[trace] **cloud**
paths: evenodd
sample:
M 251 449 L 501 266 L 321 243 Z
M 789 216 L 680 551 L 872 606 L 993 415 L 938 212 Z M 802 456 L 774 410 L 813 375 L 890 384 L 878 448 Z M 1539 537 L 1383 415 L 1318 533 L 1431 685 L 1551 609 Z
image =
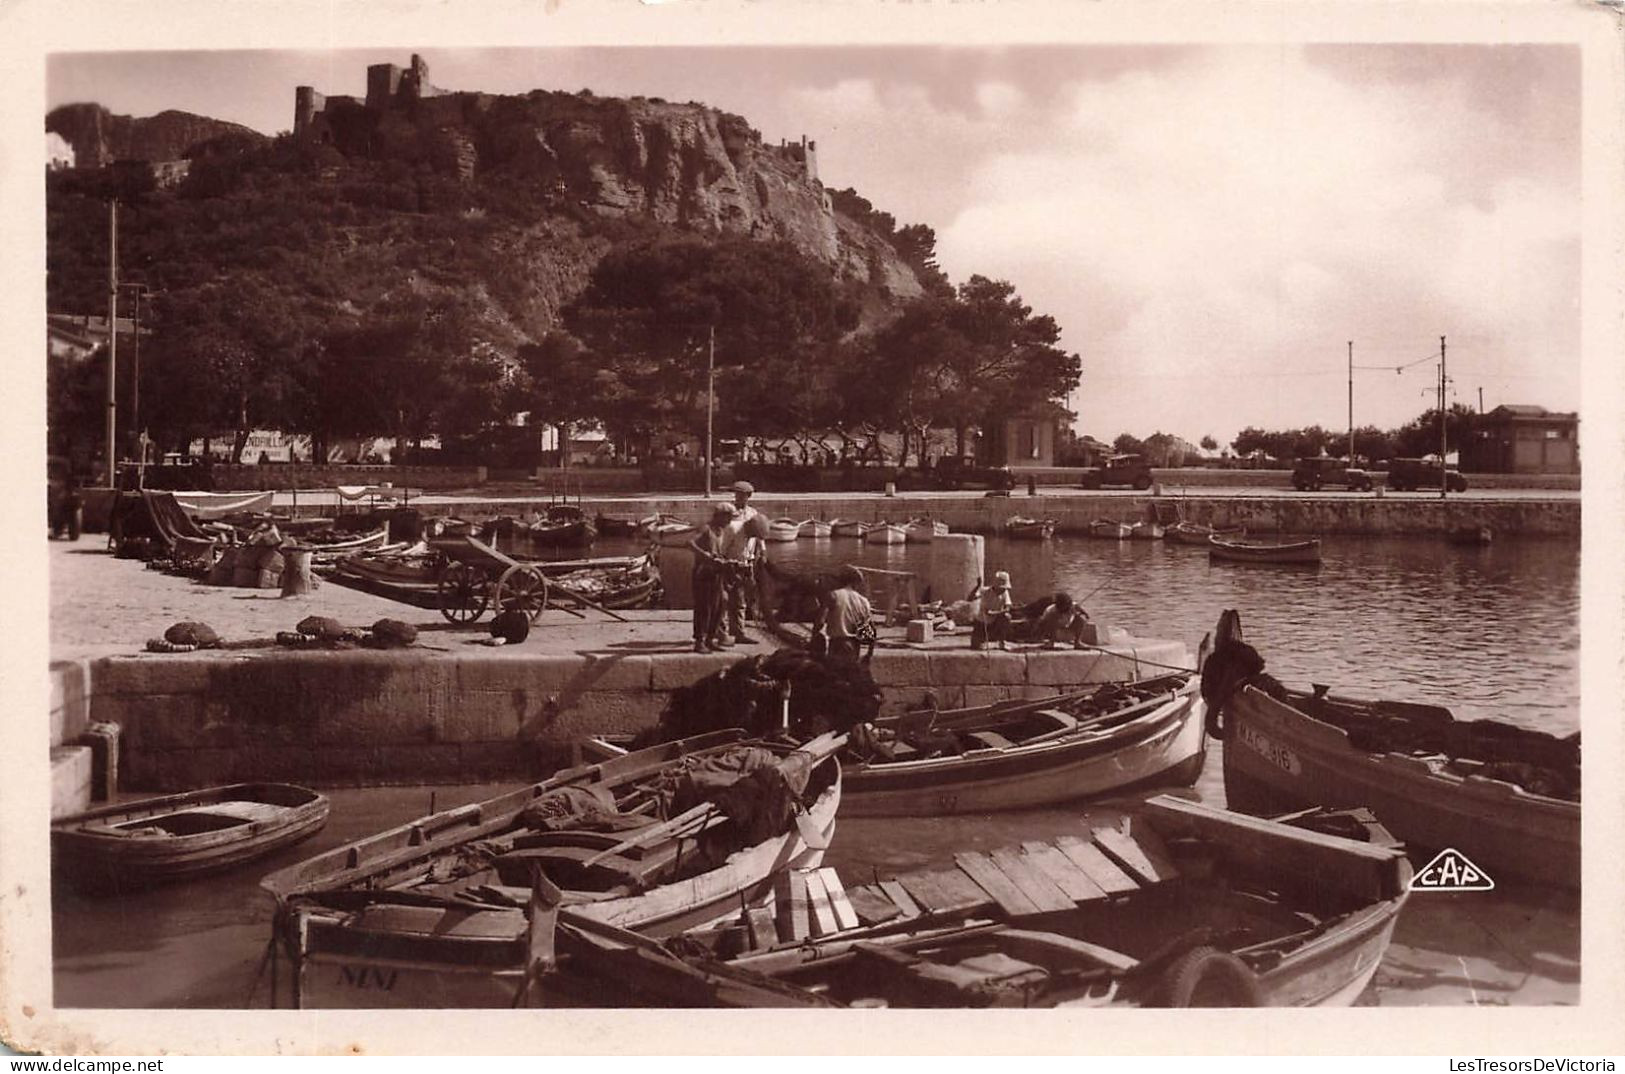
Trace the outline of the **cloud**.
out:
M 939 229 L 941 261 L 954 277 L 974 270 L 1011 279 L 1035 307 L 1056 316 L 1085 363 L 1086 383 L 1078 401 L 1085 429 L 1106 437 L 1121 431 L 1230 435 L 1242 425 L 1341 424 L 1346 420 L 1346 341 L 1354 339 L 1360 365 L 1408 360 L 1436 348 L 1438 335 L 1454 336 L 1452 370 L 1465 398 L 1475 384 L 1496 384 L 1488 401 L 1534 401 L 1577 406 L 1578 213 L 1574 162 L 1516 153 L 1521 114 L 1468 93 L 1478 79 L 1372 79 L 1360 82 L 1290 49 L 1210 50 L 1181 65 L 1075 85 L 1053 114 L 1026 113 L 1019 145 L 1007 136 L 974 160 L 963 207 Z M 1358 375 L 1355 421 L 1397 425 L 1429 405 L 1430 369 L 1399 376 Z

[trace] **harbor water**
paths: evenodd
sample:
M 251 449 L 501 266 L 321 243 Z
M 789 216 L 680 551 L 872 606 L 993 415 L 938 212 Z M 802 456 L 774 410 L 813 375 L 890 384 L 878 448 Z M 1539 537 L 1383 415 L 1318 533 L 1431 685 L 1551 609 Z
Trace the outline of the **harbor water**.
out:
M 1138 636 L 1183 639 L 1193 648 L 1226 607 L 1240 611 L 1246 637 L 1265 657 L 1272 673 L 1290 684 L 1327 683 L 1335 692 L 1445 704 L 1463 718 L 1496 718 L 1564 735 L 1579 726 L 1579 548 L 1568 541 L 1515 540 L 1466 549 L 1435 540 L 1326 538 L 1322 567 L 1310 570 L 1210 564 L 1204 549 L 1171 544 L 1066 538 L 1046 542 L 987 541 L 987 570 L 1010 570 L 1018 601 L 1063 588 L 1079 598 L 1096 622 L 1125 627 Z M 332 820 L 313 840 L 228 875 L 116 899 L 96 899 L 58 890 L 52 919 L 57 1006 L 241 1008 L 249 1003 L 270 933 L 272 906 L 257 880 L 278 867 L 428 812 L 480 800 L 505 786 L 333 789 Z M 1361 1005 L 1575 1004 L 1579 997 L 1579 899 L 1574 893 L 1507 882 L 1490 892 L 1414 895 L 1403 913 L 1388 955 Z M 1118 802 L 984 816 L 841 820 L 827 860 L 853 883 L 906 870 L 968 848 L 985 849 L 1075 831 L 1084 812 L 1128 803 Z M 895 570 L 923 570 L 929 546 L 875 547 L 853 541 L 805 540 L 772 546 L 775 559 L 798 569 L 850 561 Z M 663 554 L 672 605 L 682 607 L 688 598 L 687 554 L 667 549 Z M 1214 744 L 1194 793 L 1203 800 L 1223 805 L 1220 746 Z M 600 541 L 595 555 L 638 551 L 635 543 Z M 265 1005 L 268 976 L 251 1004 Z

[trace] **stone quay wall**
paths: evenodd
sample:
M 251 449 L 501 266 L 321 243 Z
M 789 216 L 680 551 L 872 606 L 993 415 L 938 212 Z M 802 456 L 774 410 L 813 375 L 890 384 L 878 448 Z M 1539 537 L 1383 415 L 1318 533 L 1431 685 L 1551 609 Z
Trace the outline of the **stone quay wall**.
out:
M 572 739 L 593 734 L 629 735 L 655 724 L 670 692 L 740 659 L 735 654 L 545 654 L 519 647 L 466 656 L 415 652 L 301 652 L 269 650 L 116 657 L 53 664 L 52 746 L 77 742 L 92 721 L 119 724 L 119 781 L 125 791 L 173 791 L 239 781 L 263 780 L 325 785 L 408 784 L 535 778 L 570 760 Z M 1183 642 L 1130 639 L 1102 650 L 1003 653 L 962 650 L 877 650 L 870 667 L 884 694 L 884 711 L 903 711 L 931 697 L 944 708 L 1010 699 L 1050 697 L 1083 684 L 1154 676 L 1168 667 L 1191 667 L 1194 657 Z

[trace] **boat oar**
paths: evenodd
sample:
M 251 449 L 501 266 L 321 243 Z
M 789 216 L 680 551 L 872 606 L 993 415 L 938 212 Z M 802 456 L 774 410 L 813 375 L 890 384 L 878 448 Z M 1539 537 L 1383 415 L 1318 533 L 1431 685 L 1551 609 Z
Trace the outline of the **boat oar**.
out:
M 717 812 L 714 802 L 704 802 L 667 821 L 642 830 L 630 837 L 586 859 L 582 864 L 582 868 L 589 868 L 608 858 L 630 849 L 662 839 L 697 834 L 726 820 L 726 816 Z

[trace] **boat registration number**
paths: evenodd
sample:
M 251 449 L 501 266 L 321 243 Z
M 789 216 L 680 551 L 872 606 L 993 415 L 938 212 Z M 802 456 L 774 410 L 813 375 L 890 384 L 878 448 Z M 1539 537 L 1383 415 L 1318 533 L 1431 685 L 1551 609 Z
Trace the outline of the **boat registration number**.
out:
M 1274 765 L 1295 776 L 1302 774 L 1302 765 L 1297 755 L 1290 749 L 1274 741 L 1243 723 L 1239 728 L 1239 738 L 1242 743 Z

